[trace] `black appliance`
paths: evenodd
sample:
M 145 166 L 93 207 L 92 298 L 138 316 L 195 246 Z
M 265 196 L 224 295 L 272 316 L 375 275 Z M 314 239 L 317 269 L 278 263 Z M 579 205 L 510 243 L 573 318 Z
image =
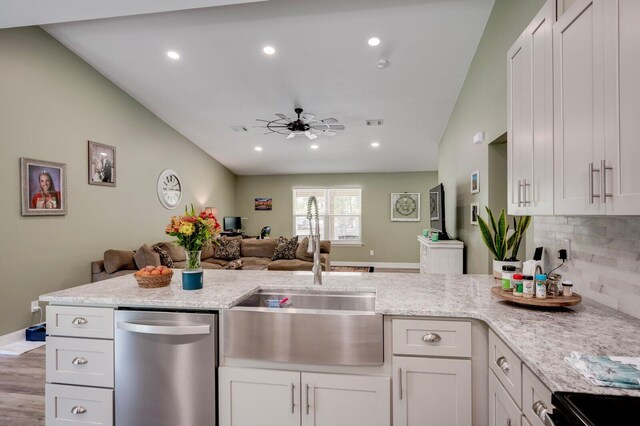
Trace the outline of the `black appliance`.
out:
M 429 190 L 429 197 L 430 211 L 429 213 L 430 223 L 431 232 L 438 231 L 440 240 L 445 240 L 449 239 L 446 229 L 445 222 L 445 196 L 443 183 Z
M 552 396 L 552 403 L 555 407 L 551 416 L 555 426 L 609 426 L 636 425 L 640 423 L 640 397 L 603 395 L 593 394 L 562 392 L 555 392 Z
M 242 229 L 241 217 L 231 217 L 225 216 L 223 219 L 223 230 L 226 231 L 233 232 L 237 232 L 241 229 Z

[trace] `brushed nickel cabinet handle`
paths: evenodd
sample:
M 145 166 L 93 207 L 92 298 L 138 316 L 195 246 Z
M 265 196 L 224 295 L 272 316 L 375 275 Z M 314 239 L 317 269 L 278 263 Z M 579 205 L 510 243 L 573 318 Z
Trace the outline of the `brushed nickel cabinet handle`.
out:
M 423 342 L 430 343 L 436 343 L 441 341 L 441 336 L 435 333 L 429 333 L 421 337 L 423 341 Z
M 518 207 L 521 207 L 522 205 L 522 197 L 521 199 L 522 193 L 522 184 L 520 180 L 518 180 Z
M 509 418 L 507 418 L 507 426 L 511 426 L 511 419 Z
M 505 357 L 501 356 L 496 360 L 496 364 L 504 371 L 502 372 L 508 373 L 510 369 L 510 365 L 507 361 Z
M 400 368 L 398 369 L 398 373 L 399 381 L 398 379 L 399 387 L 399 399 L 401 400 L 403 399 L 403 395 L 402 378 L 402 368 Z
M 295 384 L 293 383 L 291 383 L 291 412 L 294 413 L 295 413 Z
M 72 406 L 71 413 L 74 414 L 83 414 L 87 412 L 86 408 L 85 408 L 82 406 L 74 406 L 73 408 Z
M 83 325 L 89 323 L 87 322 L 89 321 L 82 317 L 77 317 L 73 319 L 72 324 L 75 325 Z
M 601 176 L 602 185 L 601 194 L 605 195 L 601 198 L 602 203 L 606 204 L 607 202 L 607 197 L 613 197 L 613 193 L 607 193 L 607 170 L 613 170 L 613 167 L 607 167 L 606 164 L 606 160 L 601 160 L 601 165 L 600 170 L 602 171 Z
M 549 412 L 548 408 L 544 402 L 540 401 L 536 401 L 532 407 L 533 412 L 535 413 L 545 426 L 555 426 L 555 424 L 549 416 Z
M 310 411 L 309 394 L 309 390 L 310 388 L 308 384 L 306 386 L 306 413 L 308 416 Z
M 523 206 L 525 207 L 532 202 L 528 201 L 527 192 L 527 187 L 528 187 L 532 186 L 525 180 L 523 182 Z
M 594 163 L 590 161 L 588 170 L 589 176 L 589 204 L 594 204 L 594 199 L 596 198 L 600 198 L 600 194 L 594 194 L 594 173 L 596 172 L 600 172 L 600 169 L 594 168 Z
M 86 358 L 82 357 L 76 357 L 72 360 L 72 364 L 75 365 L 84 365 L 88 363 L 88 361 Z

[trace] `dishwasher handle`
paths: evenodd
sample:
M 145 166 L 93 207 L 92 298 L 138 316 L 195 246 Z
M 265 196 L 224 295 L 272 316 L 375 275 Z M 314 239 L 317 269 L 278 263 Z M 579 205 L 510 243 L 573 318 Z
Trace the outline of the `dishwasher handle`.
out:
M 206 335 L 211 333 L 211 325 L 179 325 L 175 326 L 159 325 L 154 325 L 135 323 L 130 322 L 118 321 L 116 326 L 121 330 L 143 334 L 168 335 Z

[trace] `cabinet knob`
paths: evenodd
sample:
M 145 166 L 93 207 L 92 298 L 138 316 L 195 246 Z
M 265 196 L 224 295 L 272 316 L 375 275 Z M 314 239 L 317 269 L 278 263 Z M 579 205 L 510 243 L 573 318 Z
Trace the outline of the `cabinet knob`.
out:
M 89 323 L 87 322 L 89 321 L 82 317 L 76 317 L 72 322 L 73 325 L 83 325 Z
M 543 423 L 546 426 L 555 426 L 555 424 L 550 417 L 548 408 L 545 403 L 541 401 L 537 401 L 533 404 L 532 409 L 533 411 Z
M 508 373 L 510 369 L 510 365 L 507 361 L 505 357 L 501 356 L 496 360 L 496 364 L 504 371 L 502 372 Z
M 435 333 L 429 333 L 421 337 L 423 341 L 423 342 L 432 343 L 436 343 L 441 341 L 441 336 Z
M 73 408 L 72 406 L 71 413 L 74 414 L 83 414 L 87 412 L 86 408 L 85 408 L 82 406 L 74 406 Z
M 82 357 L 77 357 L 72 360 L 72 364 L 75 365 L 84 365 L 88 363 L 88 361 L 86 358 Z

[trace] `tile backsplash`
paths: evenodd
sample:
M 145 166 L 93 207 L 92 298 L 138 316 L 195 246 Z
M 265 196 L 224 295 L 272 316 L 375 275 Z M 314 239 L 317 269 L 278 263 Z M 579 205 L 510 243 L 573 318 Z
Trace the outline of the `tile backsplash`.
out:
M 557 250 L 562 248 L 562 239 L 571 239 L 571 259 L 557 271 L 566 279 L 574 280 L 574 290 L 580 294 L 623 312 L 640 318 L 640 217 L 575 217 L 552 216 L 548 217 L 534 217 L 534 237 L 536 247 L 544 246 L 545 271 L 560 264 L 557 258 Z

